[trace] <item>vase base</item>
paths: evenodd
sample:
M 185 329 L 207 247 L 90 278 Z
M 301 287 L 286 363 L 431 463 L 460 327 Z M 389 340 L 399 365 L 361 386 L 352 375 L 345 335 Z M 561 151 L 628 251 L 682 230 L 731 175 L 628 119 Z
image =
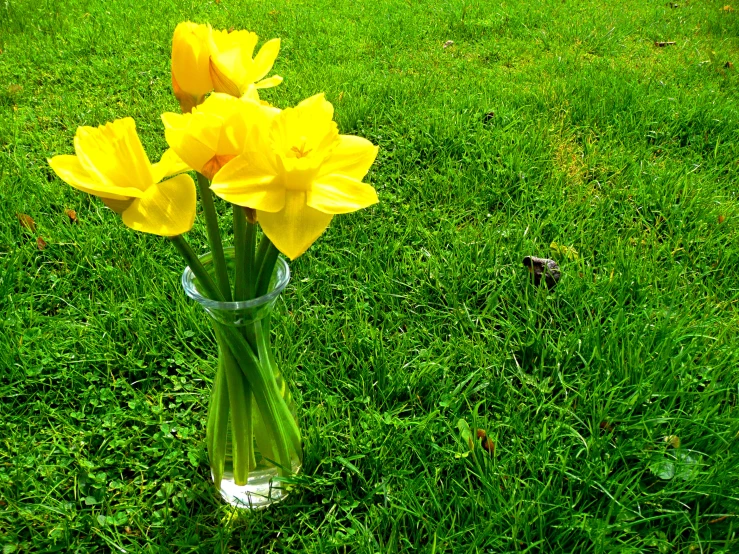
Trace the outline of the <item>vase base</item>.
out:
M 286 499 L 290 491 L 283 482 L 275 479 L 279 474 L 279 470 L 274 467 L 251 472 L 246 485 L 237 485 L 234 480 L 232 472 L 225 471 L 220 486 L 220 494 L 224 501 L 237 508 L 244 509 L 262 509 Z M 293 474 L 297 474 L 302 466 L 296 462 L 292 467 Z

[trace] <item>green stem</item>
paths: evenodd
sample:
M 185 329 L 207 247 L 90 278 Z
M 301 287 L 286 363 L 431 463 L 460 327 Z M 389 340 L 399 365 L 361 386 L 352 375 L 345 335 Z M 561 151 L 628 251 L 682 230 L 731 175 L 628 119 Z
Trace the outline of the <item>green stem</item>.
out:
M 266 336 L 267 352 L 267 362 L 270 366 L 272 372 L 275 376 L 276 383 L 278 388 L 288 404 L 291 402 L 291 393 L 287 388 L 282 374 L 278 371 L 277 364 L 269 338 L 271 330 L 271 314 L 267 314 L 261 321 L 261 331 Z
M 284 433 L 290 440 L 295 452 L 301 452 L 302 448 L 300 434 L 292 413 L 291 414 L 283 397 L 284 387 L 284 382 L 277 382 L 276 375 L 278 374 L 270 340 L 270 317 L 268 314 L 263 320 L 255 322 L 258 358 L 271 376 L 276 392 L 283 401 L 277 405 L 280 411 L 279 420 L 285 426 Z M 266 251 L 262 258 L 256 292 L 257 297 L 266 294 L 270 283 L 279 254 L 278 250 L 265 235 L 263 242 L 267 242 Z
M 288 449 L 288 445 L 300 445 L 300 436 L 296 423 L 292 417 L 277 387 L 275 380 L 268 363 L 261 363 L 254 353 L 241 333 L 236 329 L 215 323 L 225 341 L 231 349 L 235 359 L 251 386 L 262 419 L 268 431 L 275 438 L 277 453 L 275 461 L 281 469 L 281 475 L 288 476 L 292 473 L 291 459 Z M 294 448 L 299 456 L 301 451 L 299 448 Z
M 239 301 L 253 299 L 256 279 L 254 264 L 254 254 L 256 234 L 256 226 L 248 221 L 244 209 L 234 204 L 233 209 L 235 248 L 235 273 L 234 300 Z M 242 332 L 248 341 L 253 350 L 256 351 L 256 338 L 254 326 L 250 324 L 242 327 Z
M 211 191 L 209 187 L 210 183 L 206 177 L 197 172 L 197 181 L 200 192 L 201 200 L 203 206 L 206 226 L 216 278 L 223 297 L 227 301 L 231 301 L 231 294 L 225 258 L 218 223 L 217 215 Z
M 206 440 L 211 469 L 215 483 L 219 486 L 222 479 L 225 466 L 226 450 L 229 416 L 229 401 L 225 371 L 223 359 L 219 357 L 219 362 L 208 409 L 208 416 L 206 432 Z
M 262 235 L 258 249 L 255 258 L 254 270 L 255 282 L 258 277 L 258 275 L 270 246 L 272 244 L 270 240 L 266 235 Z
M 230 408 L 231 435 L 233 474 L 235 484 L 242 486 L 247 483 L 249 471 L 255 467 L 253 448 L 252 407 L 252 397 L 251 388 L 235 359 L 235 354 L 224 341 L 220 332 L 216 328 L 216 336 L 219 346 L 219 353 L 222 360 L 228 389 L 228 396 Z M 221 445 L 215 445 L 217 449 Z
M 248 256 L 246 217 L 241 207 L 233 204 L 233 219 L 235 258 L 234 283 L 234 301 L 240 301 L 248 299 L 246 285 L 250 268 Z
M 199 288 L 205 295 L 211 299 L 219 301 L 223 301 L 224 299 L 219 290 L 202 264 L 197 256 L 181 234 L 169 238 L 182 256 L 198 281 Z
M 255 263 L 255 258 L 257 227 L 256 223 L 247 222 L 246 233 L 246 263 L 245 270 L 247 276 L 246 281 L 246 298 L 255 298 L 257 274 L 258 269 Z
M 266 294 L 269 287 L 270 281 L 273 275 L 275 266 L 279 255 L 279 251 L 270 241 L 268 245 L 267 251 L 263 258 L 263 260 L 259 270 L 259 275 L 257 280 L 256 297 Z
M 219 290 L 213 282 L 209 274 L 198 258 L 189 246 L 181 236 L 175 237 L 170 237 L 175 244 L 198 281 L 199 286 L 205 289 L 206 296 L 210 296 L 219 301 L 224 301 Z M 249 356 L 256 358 L 256 340 L 249 343 Z M 253 326 L 245 326 L 245 329 Z M 250 332 L 253 336 L 254 331 Z
M 269 330 L 258 322 L 252 326 L 255 334 L 256 350 L 238 328 L 226 326 L 213 320 L 222 349 L 230 351 L 230 358 L 240 370 L 249 385 L 261 419 L 269 436 L 273 437 L 275 454 L 273 461 L 278 465 L 282 476 L 289 476 L 292 472 L 291 447 L 298 457 L 302 457 L 302 450 L 300 433 L 276 381 L 272 365 L 274 363 L 269 348 Z M 171 239 L 189 265 L 202 287 L 216 299 L 222 300 L 220 293 L 203 266 L 182 237 L 178 236 Z M 212 450 L 217 451 L 222 444 L 214 437 L 211 443 Z M 229 385 L 225 375 L 229 368 L 224 366 L 221 385 Z M 272 268 L 276 262 L 277 255 L 276 251 L 270 256 Z M 230 396 L 230 392 L 226 392 L 220 387 L 220 394 Z M 217 463 L 223 457 L 216 455 L 214 459 Z M 208 425 L 216 426 L 216 419 Z M 218 423 L 223 422 L 219 416 Z M 231 409 L 234 404 L 229 402 Z
M 243 207 L 233 205 L 235 253 L 235 289 L 234 300 L 239 301 L 254 298 L 258 273 L 258 266 L 255 266 L 256 232 L 257 226 L 248 220 Z
M 269 375 L 272 376 L 272 384 L 276 393 L 279 397 L 281 401 L 276 404 L 278 411 L 278 421 L 281 425 L 282 429 L 282 434 L 289 442 L 293 449 L 297 453 L 301 453 L 302 449 L 300 433 L 296 422 L 293 415 L 288 408 L 285 396 L 286 390 L 286 385 L 282 379 L 278 382 L 276 376 L 278 374 L 269 338 L 269 324 L 263 319 L 255 324 L 257 331 L 257 342 L 259 358 Z

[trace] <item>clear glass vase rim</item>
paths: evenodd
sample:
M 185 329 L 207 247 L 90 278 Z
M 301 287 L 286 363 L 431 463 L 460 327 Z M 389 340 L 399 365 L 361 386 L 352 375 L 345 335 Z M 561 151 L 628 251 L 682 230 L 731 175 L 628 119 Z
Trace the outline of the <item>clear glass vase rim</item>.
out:
M 213 300 L 205 297 L 199 293 L 195 285 L 195 276 L 188 265 L 182 273 L 181 282 L 184 290 L 188 297 L 196 301 L 206 308 L 217 310 L 238 310 L 254 308 L 267 304 L 277 298 L 287 285 L 291 277 L 289 265 L 282 257 L 278 257 L 276 264 L 277 275 L 278 279 L 273 289 L 264 295 L 249 300 L 241 301 L 232 301 L 230 302 Z M 208 252 L 198 257 L 205 267 L 211 264 L 212 253 Z M 229 254 L 234 254 L 234 247 L 228 247 L 223 250 L 227 258 Z

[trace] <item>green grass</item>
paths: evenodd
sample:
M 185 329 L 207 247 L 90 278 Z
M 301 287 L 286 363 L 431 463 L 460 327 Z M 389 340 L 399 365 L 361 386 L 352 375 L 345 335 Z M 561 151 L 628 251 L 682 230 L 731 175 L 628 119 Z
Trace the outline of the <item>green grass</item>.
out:
M 574 2 L 270 0 L 212 2 L 7 0 L 0 5 L 0 545 L 8 552 L 512 552 L 727 553 L 739 551 L 739 236 L 739 109 L 739 13 L 721 9 L 728 1 Z M 323 90 L 334 104 L 341 132 L 365 136 L 382 148 L 369 178 L 382 203 L 360 213 L 339 217 L 306 255 L 292 263 L 293 279 L 281 301 L 275 339 L 284 372 L 294 384 L 306 444 L 305 466 L 288 501 L 260 513 L 237 513 L 222 503 L 210 481 L 204 445 L 205 413 L 216 351 L 206 318 L 178 285 L 183 264 L 166 240 L 130 232 L 100 203 L 58 181 L 44 159 L 71 151 L 75 128 L 133 115 L 152 159 L 165 149 L 160 113 L 178 109 L 169 86 L 169 47 L 175 23 L 187 19 L 283 39 L 275 70 L 286 82 L 265 95 L 282 108 Z M 526 254 L 556 258 L 564 275 L 554 291 L 533 287 L 521 262 Z M 486 430 L 496 445 L 494 456 L 466 446 L 458 420 Z M 201 220 L 188 237 L 199 251 L 207 249 Z M 578 259 L 567 259 L 549 246 L 553 242 L 577 249 Z M 18 212 L 36 220 L 35 233 L 19 226 Z M 69 223 L 66 208 L 77 210 L 78 223 Z M 664 439 L 679 436 L 680 450 Z M 654 41 L 676 41 L 661 49 Z

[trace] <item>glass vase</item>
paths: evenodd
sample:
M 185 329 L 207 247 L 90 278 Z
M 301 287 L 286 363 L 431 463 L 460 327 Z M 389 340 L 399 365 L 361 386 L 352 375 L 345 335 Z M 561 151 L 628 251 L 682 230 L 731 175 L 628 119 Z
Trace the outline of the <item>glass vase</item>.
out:
M 272 351 L 270 327 L 271 316 L 278 298 L 290 279 L 289 265 L 279 257 L 266 294 L 250 300 L 235 302 L 222 302 L 205 298 L 198 290 L 198 280 L 188 266 L 183 273 L 182 284 L 187 295 L 203 307 L 214 329 L 218 348 L 217 370 L 210 399 L 206 437 L 212 476 L 224 500 L 233 506 L 250 509 L 264 508 L 285 498 L 288 492 L 282 479 L 298 472 L 302 463 L 302 443 L 298 427 L 295 403 L 288 384 L 281 374 Z M 212 256 L 208 253 L 199 258 L 206 270 L 213 275 Z M 226 248 L 224 252 L 229 270 L 233 277 L 234 250 Z

